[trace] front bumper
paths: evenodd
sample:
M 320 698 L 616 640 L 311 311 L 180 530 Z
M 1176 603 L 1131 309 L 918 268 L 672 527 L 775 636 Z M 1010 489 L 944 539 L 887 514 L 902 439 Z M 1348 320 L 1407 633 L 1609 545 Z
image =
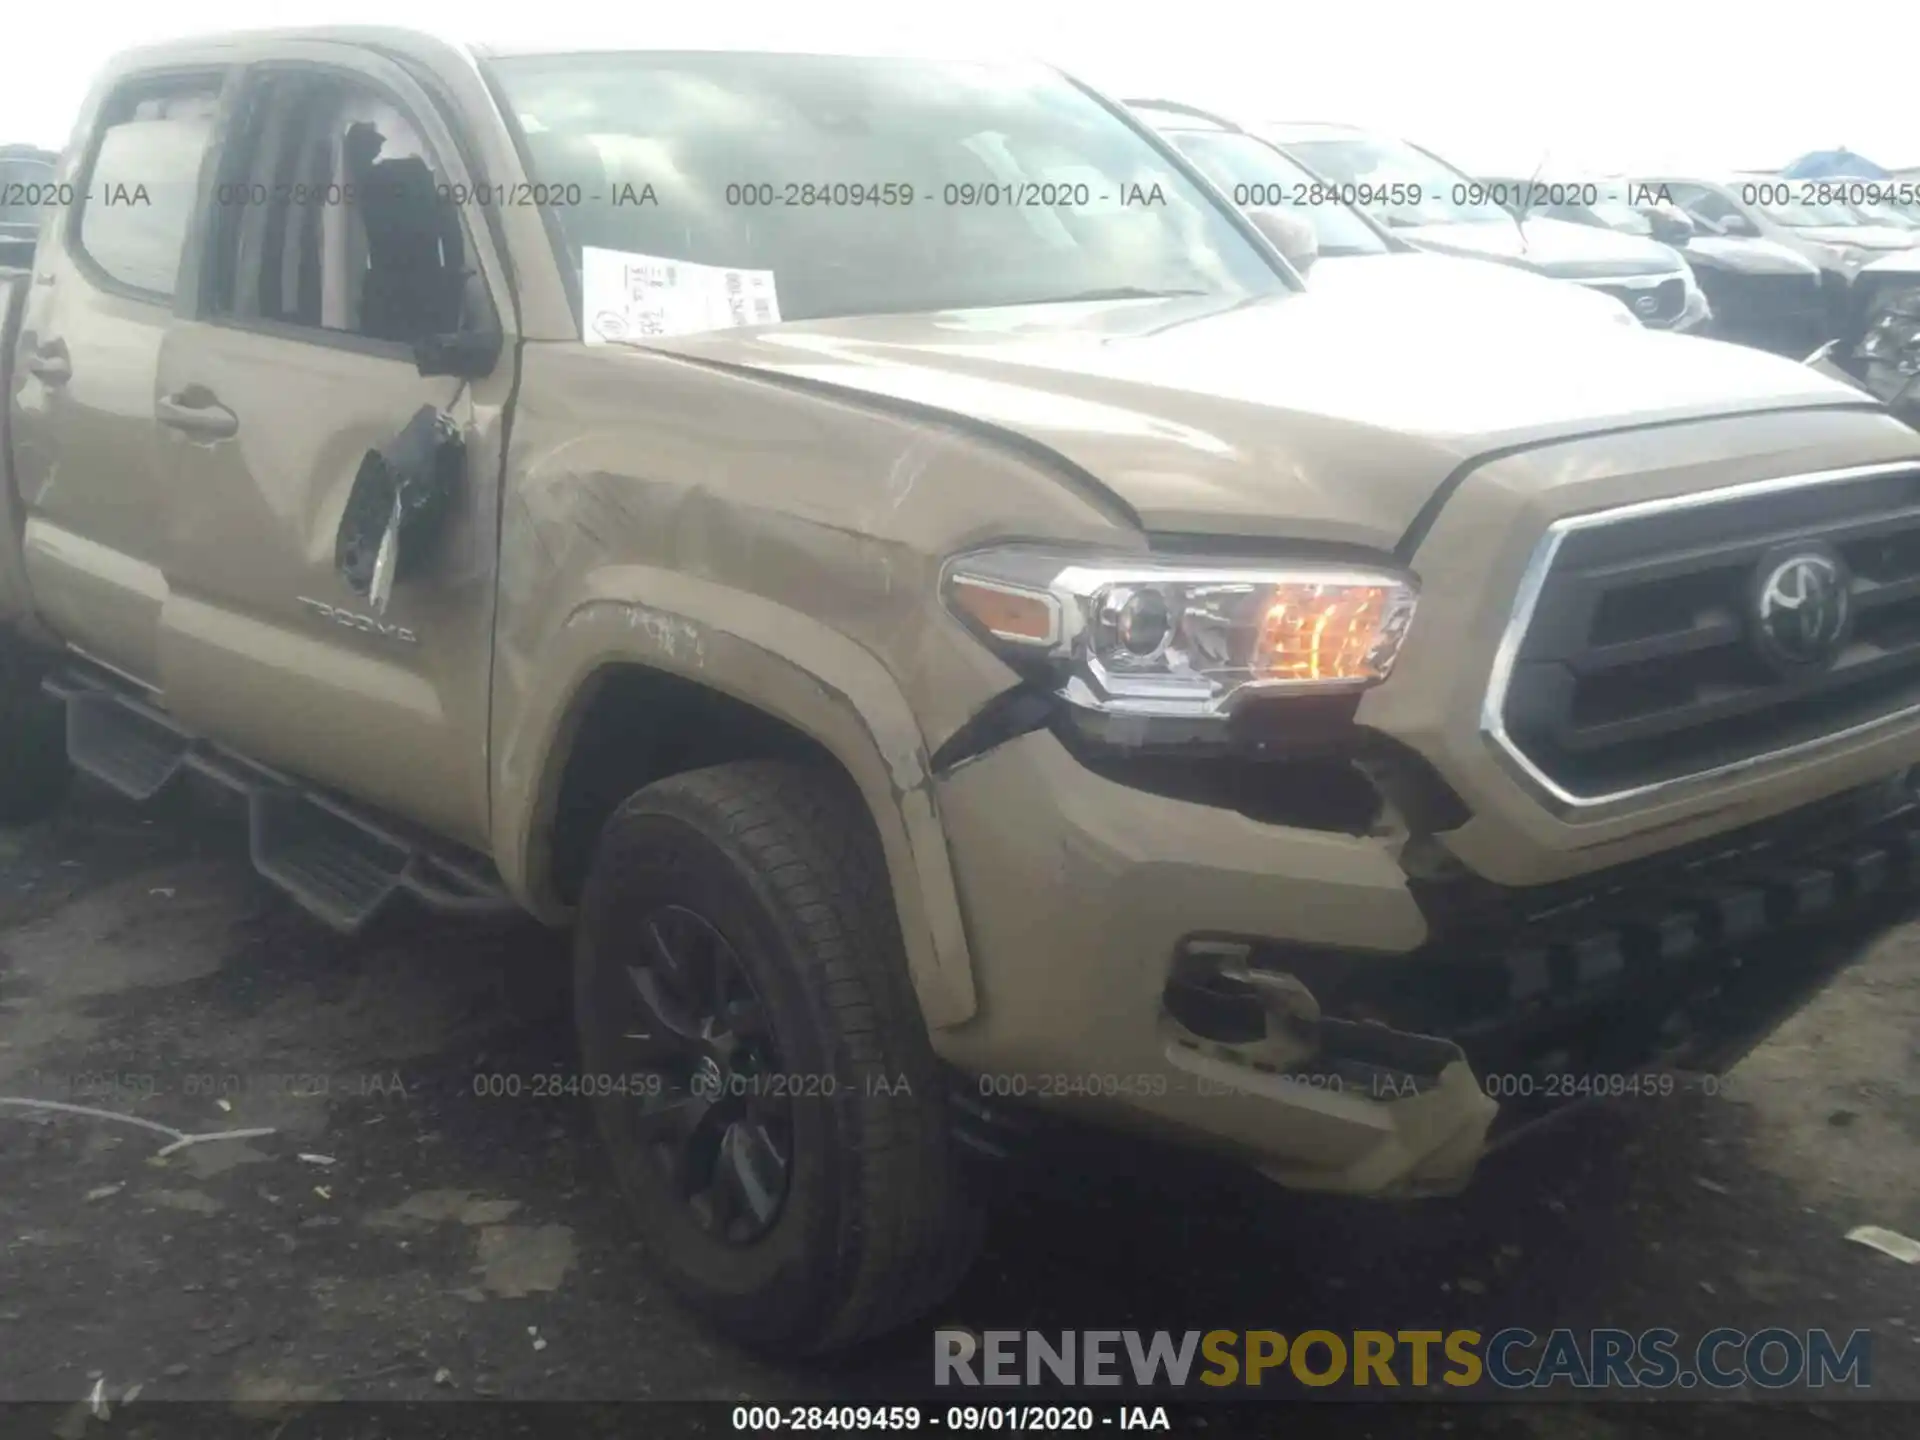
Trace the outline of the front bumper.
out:
M 940 794 L 973 936 L 983 1012 L 972 1022 L 934 1036 L 942 1056 L 972 1077 L 966 1110 L 1033 1103 L 1231 1153 L 1292 1187 L 1372 1194 L 1446 1193 L 1463 1187 L 1486 1148 L 1566 1102 L 1607 1094 L 1674 1094 L 1675 1071 L 1724 1069 L 1913 908 L 1920 881 L 1920 811 L 1904 782 L 1863 787 L 1714 840 L 1562 884 L 1509 889 L 1479 881 L 1413 882 L 1384 840 L 1259 823 L 1233 810 L 1143 792 L 1093 775 L 1044 730 L 1004 745 L 943 780 Z

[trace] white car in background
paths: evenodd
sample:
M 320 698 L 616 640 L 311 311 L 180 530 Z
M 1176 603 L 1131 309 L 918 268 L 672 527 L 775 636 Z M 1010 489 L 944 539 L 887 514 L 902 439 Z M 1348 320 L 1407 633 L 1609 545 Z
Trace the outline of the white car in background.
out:
M 1166 99 L 1127 100 L 1128 109 L 1158 133 L 1270 236 L 1317 290 L 1352 290 L 1401 315 L 1417 312 L 1423 320 L 1472 321 L 1498 311 L 1504 320 L 1520 314 L 1547 324 L 1590 323 L 1637 326 L 1642 323 L 1623 299 L 1601 290 L 1546 277 L 1505 264 L 1425 252 L 1400 239 L 1358 207 L 1340 200 L 1339 189 L 1298 164 L 1272 143 L 1212 112 Z M 1310 233 L 1313 245 L 1304 251 L 1300 242 Z
M 1519 220 L 1502 202 L 1510 197 L 1414 143 L 1350 126 L 1323 122 L 1264 123 L 1257 130 L 1304 168 L 1360 195 L 1360 205 L 1398 238 L 1422 250 L 1492 261 L 1611 294 L 1630 305 L 1649 329 L 1696 332 L 1711 318 L 1711 308 L 1679 252 L 1653 240 L 1534 215 Z

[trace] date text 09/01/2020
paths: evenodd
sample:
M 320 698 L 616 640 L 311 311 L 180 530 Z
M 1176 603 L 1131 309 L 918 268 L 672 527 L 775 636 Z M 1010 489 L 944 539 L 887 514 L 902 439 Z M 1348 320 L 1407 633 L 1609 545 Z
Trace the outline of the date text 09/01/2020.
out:
M 915 1431 L 923 1428 L 959 1434 L 1027 1431 L 1170 1430 L 1172 1426 L 1165 1406 L 1010 1405 L 949 1407 L 925 1412 L 917 1405 L 870 1406 L 842 1405 L 768 1406 L 744 1405 L 733 1407 L 731 1419 L 734 1431 L 765 1433 Z

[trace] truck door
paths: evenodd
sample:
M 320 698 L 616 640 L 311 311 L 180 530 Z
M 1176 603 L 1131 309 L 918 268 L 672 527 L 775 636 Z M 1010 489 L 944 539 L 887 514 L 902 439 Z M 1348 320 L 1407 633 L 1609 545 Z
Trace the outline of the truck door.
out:
M 166 591 L 161 564 L 168 496 L 155 434 L 153 403 L 159 352 L 169 326 L 203 161 L 210 147 L 224 75 L 216 72 L 127 78 L 98 99 L 83 151 L 59 178 L 68 203 L 43 235 L 23 316 L 11 417 L 26 570 L 38 611 L 76 649 L 150 687 L 158 681 L 157 636 Z
M 163 563 L 169 596 L 158 644 L 168 708 L 202 733 L 478 846 L 487 842 L 487 732 L 497 531 L 497 479 L 513 366 L 510 334 L 489 374 L 464 380 L 418 372 L 413 342 L 454 332 L 500 336 L 510 308 L 503 269 L 483 212 L 454 202 L 472 192 L 452 132 L 431 101 L 400 68 L 352 47 L 291 43 L 245 73 L 212 191 L 213 212 L 189 261 L 197 290 L 161 346 L 156 402 L 171 514 Z M 383 613 L 336 569 L 336 535 L 367 453 L 391 444 L 423 406 L 447 412 L 460 438 L 457 479 L 427 566 L 395 584 Z

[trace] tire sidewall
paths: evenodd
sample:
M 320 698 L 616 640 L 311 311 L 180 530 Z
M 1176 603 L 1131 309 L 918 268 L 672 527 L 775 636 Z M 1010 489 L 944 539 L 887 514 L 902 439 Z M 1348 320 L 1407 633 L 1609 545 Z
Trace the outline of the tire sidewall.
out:
M 791 1098 L 792 1140 L 787 1196 L 771 1230 L 749 1245 L 732 1246 L 699 1230 L 685 1206 L 668 1195 L 653 1158 L 633 1147 L 615 1107 L 639 1103 L 634 1097 L 596 1093 L 594 1107 L 614 1168 L 643 1228 L 645 1244 L 677 1292 L 735 1330 L 781 1335 L 796 1327 L 832 1285 L 842 1241 L 849 1150 L 844 1109 L 858 1100 L 858 1080 L 834 1045 L 834 1032 L 805 979 L 809 959 L 777 896 L 698 806 L 673 793 L 641 796 L 618 812 L 605 831 L 582 901 L 576 945 L 576 1000 L 583 1069 L 589 1077 L 628 1069 L 617 1055 L 599 1052 L 595 987 L 613 982 L 602 973 L 639 953 L 641 926 L 654 908 L 677 903 L 699 912 L 733 947 L 761 998 L 779 1054 L 782 1073 L 809 1091 Z

